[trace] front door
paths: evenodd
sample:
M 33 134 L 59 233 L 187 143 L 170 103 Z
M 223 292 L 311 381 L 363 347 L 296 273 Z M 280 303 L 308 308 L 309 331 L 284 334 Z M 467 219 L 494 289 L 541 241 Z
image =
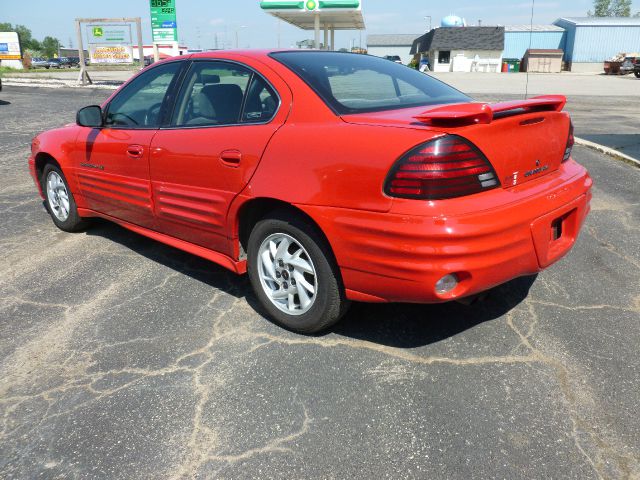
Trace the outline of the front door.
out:
M 170 91 L 180 69 L 184 62 L 174 62 L 158 65 L 141 74 L 119 92 L 105 108 L 105 123 L 103 128 L 82 128 L 77 144 L 85 147 L 75 153 L 75 162 L 79 186 L 89 208 L 116 218 L 149 228 L 154 225 L 149 169 L 149 147 L 160 123 Z
M 160 129 L 152 140 L 150 164 L 152 185 L 158 229 L 178 238 L 224 253 L 231 256 L 229 236 L 226 230 L 226 216 L 232 200 L 243 188 L 251 177 L 269 140 L 286 118 L 286 112 L 278 113 L 279 98 L 274 88 L 261 76 L 252 70 L 234 63 L 219 61 L 194 61 L 185 76 L 176 103 L 170 127 Z

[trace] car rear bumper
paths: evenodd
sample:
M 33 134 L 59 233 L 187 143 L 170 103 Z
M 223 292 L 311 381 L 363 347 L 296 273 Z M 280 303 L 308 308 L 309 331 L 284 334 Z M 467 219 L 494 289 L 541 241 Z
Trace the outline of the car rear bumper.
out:
M 476 294 L 520 276 L 534 274 L 554 263 L 571 249 L 589 210 L 591 179 L 585 169 L 572 161 L 559 170 L 513 190 L 494 190 L 479 195 L 509 196 L 509 203 L 481 202 L 476 196 L 467 198 L 469 212 L 453 215 L 422 215 L 391 212 L 381 213 L 304 205 L 300 207 L 318 222 L 330 242 L 341 270 L 348 297 L 354 300 L 389 302 L 443 302 Z M 459 279 L 458 286 L 444 294 L 436 293 L 435 286 L 439 278 L 454 272 Z M 492 208 L 480 209 L 486 203 Z

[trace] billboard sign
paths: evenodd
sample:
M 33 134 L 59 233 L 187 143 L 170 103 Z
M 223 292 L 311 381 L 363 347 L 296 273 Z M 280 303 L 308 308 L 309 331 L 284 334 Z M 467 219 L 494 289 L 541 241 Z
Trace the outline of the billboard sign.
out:
M 133 64 L 133 49 L 131 45 L 89 45 L 90 63 L 93 64 Z
M 87 38 L 89 44 L 112 45 L 128 45 L 132 44 L 132 39 L 131 24 L 89 24 L 86 26 L 87 30 Z
M 0 32 L 0 60 L 21 60 L 22 56 L 19 39 L 17 32 Z
M 151 23 L 152 33 L 152 38 L 154 43 L 171 41 L 172 42 L 178 42 L 176 15 L 175 0 L 150 0 Z

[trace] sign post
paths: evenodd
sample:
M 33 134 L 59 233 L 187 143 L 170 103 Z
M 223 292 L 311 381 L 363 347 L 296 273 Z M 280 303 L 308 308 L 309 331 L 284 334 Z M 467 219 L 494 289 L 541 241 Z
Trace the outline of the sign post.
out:
M 152 35 L 152 39 L 154 46 L 154 61 L 159 61 L 159 52 L 156 44 L 162 43 L 166 44 L 169 43 L 177 47 L 178 41 L 176 15 L 175 0 L 150 0 L 150 8 Z
M 141 22 L 140 16 L 132 18 L 76 18 L 76 30 L 79 48 L 80 70 L 78 82 L 84 85 L 93 83 L 86 68 L 81 24 L 85 23 L 90 24 L 87 34 L 90 47 L 90 52 L 94 57 L 94 62 L 98 59 L 98 63 L 133 63 L 133 53 L 131 43 L 131 23 L 136 23 L 139 59 L 141 68 L 144 68 L 144 59 Z

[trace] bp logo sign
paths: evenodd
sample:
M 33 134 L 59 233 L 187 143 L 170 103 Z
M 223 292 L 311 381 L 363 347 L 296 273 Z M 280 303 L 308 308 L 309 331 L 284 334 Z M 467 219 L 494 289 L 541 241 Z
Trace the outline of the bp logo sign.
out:
M 306 9 L 309 10 L 314 10 L 317 8 L 317 4 L 316 0 L 307 0 L 305 4 Z
M 102 37 L 104 34 L 102 27 L 93 27 L 92 31 L 94 37 Z

